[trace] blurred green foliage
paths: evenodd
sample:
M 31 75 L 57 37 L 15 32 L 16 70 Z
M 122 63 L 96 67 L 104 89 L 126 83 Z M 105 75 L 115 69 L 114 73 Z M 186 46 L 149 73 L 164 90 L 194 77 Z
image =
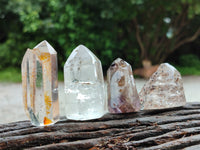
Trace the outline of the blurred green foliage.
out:
M 21 74 L 19 69 L 11 68 L 9 67 L 3 70 L 1 70 L 0 77 L 0 82 L 20 82 L 21 80 Z
M 179 59 L 180 63 L 181 66 L 186 67 L 192 67 L 196 68 L 200 70 L 200 58 L 199 60 L 198 56 L 192 54 L 188 54 L 186 55 L 181 55 Z
M 181 75 L 185 76 L 183 75 L 200 75 L 200 69 L 198 69 L 195 67 L 187 67 L 179 66 L 175 66 L 176 68 L 181 74 Z
M 20 68 L 22 58 L 27 48 L 32 48 L 38 43 L 43 40 L 47 40 L 56 50 L 58 53 L 59 69 L 61 70 L 67 58 L 73 49 L 80 44 L 83 44 L 93 51 L 101 60 L 105 71 L 115 58 L 120 57 L 126 60 L 135 67 L 141 67 L 141 61 L 146 57 L 154 63 L 158 63 L 163 55 L 167 57 L 170 53 L 170 50 L 174 48 L 178 38 L 184 39 L 194 33 L 200 25 L 200 0 L 175 0 L 171 1 L 167 0 L 128 0 L 124 1 L 118 0 L 104 0 L 100 1 L 96 0 L 84 0 L 80 1 L 76 0 L 39 0 L 35 1 L 31 0 L 0 0 L 0 47 L 0 69 L 6 68 L 9 66 Z M 173 35 L 169 35 L 179 26 L 173 26 L 177 16 L 182 14 L 184 6 L 188 6 L 186 17 L 190 24 L 185 25 L 181 32 L 185 33 L 180 37 Z M 143 57 L 141 51 L 141 47 L 136 36 L 136 31 L 134 21 L 135 17 L 137 19 L 142 41 L 146 52 Z M 161 43 L 160 39 L 164 39 L 164 43 L 159 48 L 157 44 Z M 179 58 L 183 60 L 188 58 Z

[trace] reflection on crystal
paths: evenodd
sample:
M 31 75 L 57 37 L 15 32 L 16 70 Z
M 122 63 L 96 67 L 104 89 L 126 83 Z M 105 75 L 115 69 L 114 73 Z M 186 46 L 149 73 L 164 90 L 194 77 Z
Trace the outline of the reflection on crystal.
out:
M 89 49 L 82 45 L 81 45 L 74 49 L 73 51 L 66 62 L 64 68 L 65 91 L 65 102 L 66 116 L 68 119 L 81 120 L 85 120 L 98 118 L 104 115 L 105 111 L 105 95 L 104 80 L 103 76 L 101 63 L 100 61 Z
M 184 106 L 186 103 L 181 75 L 180 74 L 174 67 L 167 63 L 162 63 L 159 67 L 155 73 L 153 74 L 149 80 L 144 86 L 139 94 L 140 99 L 141 101 L 142 109 L 160 109 L 174 107 Z
M 39 126 L 47 125 L 52 124 L 58 121 L 59 117 L 59 111 L 58 94 L 57 87 L 58 89 L 57 70 L 57 54 L 56 52 L 47 41 L 42 41 L 44 42 L 39 43 L 33 50 L 29 49 L 26 52 L 23 59 L 21 68 L 22 70 L 22 77 L 23 95 L 23 99 L 26 113 L 31 120 L 32 124 Z
M 119 58 L 115 60 L 110 67 L 107 72 L 108 90 L 108 108 L 110 113 L 123 113 L 134 112 L 140 110 L 140 102 L 135 83 L 134 78 L 132 73 L 132 69 L 130 65 L 122 59 Z

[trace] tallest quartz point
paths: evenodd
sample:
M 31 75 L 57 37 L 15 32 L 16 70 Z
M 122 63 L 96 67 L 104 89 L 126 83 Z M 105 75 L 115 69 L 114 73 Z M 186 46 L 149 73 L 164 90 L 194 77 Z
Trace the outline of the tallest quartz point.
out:
M 65 91 L 66 98 L 65 99 L 66 116 L 68 119 L 79 120 L 85 120 L 98 118 L 105 114 L 105 96 L 104 81 L 101 63 L 100 61 L 89 49 L 82 45 L 79 45 L 79 46 L 75 48 L 69 57 L 65 64 L 64 69 Z
M 29 49 L 26 52 L 23 58 L 22 65 L 21 64 L 22 74 L 23 99 L 24 102 L 25 110 L 32 123 L 37 126 L 43 126 L 53 124 L 58 121 L 59 117 L 59 109 L 58 94 L 57 63 L 57 53 L 47 41 L 43 41 L 36 46 L 35 46 L 33 50 Z

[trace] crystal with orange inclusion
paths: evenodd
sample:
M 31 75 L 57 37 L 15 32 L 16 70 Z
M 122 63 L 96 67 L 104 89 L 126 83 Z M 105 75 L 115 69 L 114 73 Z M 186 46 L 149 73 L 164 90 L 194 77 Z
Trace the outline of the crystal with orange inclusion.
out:
M 44 117 L 44 125 L 47 125 L 52 124 L 52 121 L 46 117 Z
M 50 114 L 50 110 L 52 103 L 51 98 L 50 100 L 50 96 L 46 95 L 48 94 L 46 92 L 44 98 L 45 99 L 46 113 L 47 115 Z
M 25 110 L 33 125 L 42 126 L 55 123 L 59 120 L 59 111 L 58 92 L 57 65 L 57 53 L 47 41 L 43 41 L 37 45 L 33 50 L 29 49 L 26 52 L 23 58 L 22 65 L 21 64 L 22 70 L 22 80 L 23 94 L 23 98 Z

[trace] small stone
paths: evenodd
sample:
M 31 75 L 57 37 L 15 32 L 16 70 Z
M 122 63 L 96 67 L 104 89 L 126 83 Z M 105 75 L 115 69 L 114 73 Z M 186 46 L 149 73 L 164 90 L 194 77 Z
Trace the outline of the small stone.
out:
M 113 62 L 107 72 L 107 76 L 108 88 L 107 87 L 108 93 L 108 108 L 110 113 L 124 113 L 135 112 L 140 110 L 140 102 L 135 83 L 134 78 L 132 73 L 132 69 L 130 65 L 125 61 L 119 58 Z
M 183 85 L 181 76 L 180 74 L 174 67 L 167 63 L 162 63 L 157 70 L 150 78 L 144 86 L 140 92 L 139 95 L 142 107 L 142 109 L 161 109 L 175 107 L 183 106 L 187 103 L 186 102 Z
M 25 110 L 33 125 L 39 126 L 43 126 L 53 124 L 59 120 L 59 109 L 58 94 L 57 63 L 57 53 L 47 41 L 43 41 L 37 45 L 33 50 L 29 49 L 26 52 L 23 58 L 22 65 L 21 64 L 22 76 L 23 99 Z
M 92 119 L 99 118 L 104 115 L 106 110 L 105 97 L 106 97 L 105 90 L 104 81 L 101 63 L 100 61 L 89 49 L 82 45 L 79 45 L 79 46 L 75 48 L 67 60 L 64 66 L 64 71 L 65 93 L 65 108 L 66 116 L 68 119 L 77 120 L 87 120 Z

